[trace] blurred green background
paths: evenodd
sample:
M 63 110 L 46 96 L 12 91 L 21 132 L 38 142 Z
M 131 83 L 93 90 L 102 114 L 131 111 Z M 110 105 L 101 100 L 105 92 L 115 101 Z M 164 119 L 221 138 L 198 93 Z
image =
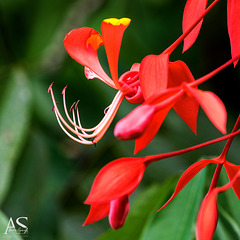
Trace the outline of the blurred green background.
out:
M 60 108 L 62 106 L 61 91 L 68 83 L 67 100 L 70 108 L 71 103 L 80 99 L 80 108 L 83 125 L 90 128 L 98 123 L 103 115 L 103 111 L 111 102 L 116 91 L 97 80 L 87 80 L 83 73 L 83 67 L 68 56 L 63 45 L 63 39 L 71 29 L 88 26 L 100 31 L 100 24 L 103 19 L 111 17 L 128 17 L 133 20 L 125 33 L 120 53 L 119 68 L 120 74 L 128 70 L 134 62 L 140 62 L 147 54 L 159 54 L 181 35 L 181 23 L 185 0 L 43 0 L 39 1 L 21 0 L 0 0 L 0 202 L 1 206 L 0 219 L 0 239 L 14 239 L 47 240 L 135 239 L 168 239 L 194 239 L 194 226 L 199 205 L 209 184 L 214 169 L 213 165 L 195 177 L 193 181 L 171 205 L 159 213 L 155 213 L 172 193 L 179 175 L 192 163 L 202 158 L 219 154 L 223 146 L 221 143 L 181 156 L 153 164 L 146 172 L 142 182 L 130 200 L 131 204 L 129 216 L 124 227 L 118 231 L 109 230 L 107 218 L 89 226 L 81 227 L 90 209 L 83 203 L 87 196 L 97 172 L 108 162 L 120 157 L 133 156 L 134 142 L 119 142 L 113 135 L 114 124 L 134 108 L 124 100 L 112 125 L 104 137 L 96 146 L 85 146 L 75 143 L 64 134 L 58 125 L 53 112 L 50 96 L 47 92 L 48 86 L 55 81 L 53 88 Z M 171 56 L 171 61 L 180 60 L 185 61 L 196 78 L 201 77 L 230 59 L 230 48 L 226 23 L 226 1 L 221 1 L 205 19 L 198 40 L 186 53 L 182 54 L 181 44 Z M 198 133 L 196 137 L 175 112 L 171 111 L 167 117 L 156 138 L 142 151 L 136 156 L 143 156 L 177 150 L 221 136 L 201 110 L 198 119 Z M 228 132 L 230 132 L 239 112 L 240 67 L 230 66 L 199 88 L 214 91 L 225 103 L 228 113 Z M 239 202 L 231 190 L 219 196 L 220 219 L 214 239 L 239 239 L 240 211 Z M 24 236 L 20 234 L 11 233 L 4 235 L 10 216 L 14 221 L 21 216 L 29 217 L 27 221 L 21 220 L 28 228 L 28 234 Z M 229 161 L 239 163 L 239 139 L 235 138 L 229 154 Z M 107 69 L 106 57 L 100 49 L 103 66 Z M 227 181 L 224 173 L 221 177 L 222 184 Z

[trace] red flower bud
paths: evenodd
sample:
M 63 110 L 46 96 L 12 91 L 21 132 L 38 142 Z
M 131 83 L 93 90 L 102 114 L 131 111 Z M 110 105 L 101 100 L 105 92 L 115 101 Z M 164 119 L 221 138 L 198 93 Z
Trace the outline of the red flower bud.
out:
M 124 225 L 126 218 L 128 214 L 129 208 L 129 203 L 128 196 L 126 195 L 110 202 L 109 221 L 110 224 L 112 228 L 116 230 L 120 228 Z
M 141 136 L 144 132 L 148 125 L 152 119 L 155 113 L 155 107 L 150 105 L 145 105 L 140 106 L 135 109 L 128 115 L 117 123 L 115 127 L 114 134 L 116 137 L 122 140 L 128 140 L 135 139 Z
M 216 189 L 212 191 L 204 198 L 198 216 L 197 220 L 196 231 L 197 240 L 211 240 L 215 231 L 217 225 L 218 219 L 217 199 L 217 193 Z

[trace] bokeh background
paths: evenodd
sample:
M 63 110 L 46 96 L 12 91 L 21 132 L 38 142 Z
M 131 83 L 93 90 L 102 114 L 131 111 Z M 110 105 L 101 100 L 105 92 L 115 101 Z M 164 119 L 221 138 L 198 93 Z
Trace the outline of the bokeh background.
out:
M 209 185 L 215 166 L 210 166 L 195 178 L 171 205 L 160 213 L 156 212 L 172 193 L 180 174 L 192 163 L 202 158 L 218 155 L 223 147 L 223 142 L 194 152 L 153 164 L 146 172 L 142 182 L 130 200 L 130 212 L 124 227 L 118 231 L 110 230 L 107 218 L 88 226 L 82 227 L 90 207 L 83 204 L 89 192 L 94 178 L 99 170 L 107 163 L 117 158 L 133 156 L 134 142 L 121 142 L 113 136 L 114 124 L 135 107 L 124 101 L 113 123 L 102 140 L 96 146 L 85 146 L 75 143 L 64 134 L 58 125 L 53 112 L 50 96 L 47 92 L 48 86 L 54 81 L 53 87 L 60 108 L 62 104 L 61 90 L 68 84 L 67 101 L 70 107 L 71 103 L 80 99 L 80 111 L 84 127 L 91 127 L 98 123 L 103 116 L 103 111 L 111 102 L 116 92 L 98 80 L 87 80 L 83 73 L 83 67 L 68 56 L 63 45 L 63 39 L 70 30 L 85 26 L 91 27 L 100 32 L 100 26 L 103 19 L 111 17 L 128 17 L 133 20 L 124 35 L 119 62 L 119 74 L 127 71 L 133 63 L 140 62 L 147 54 L 159 54 L 181 35 L 181 23 L 185 0 L 43 0 L 39 1 L 21 0 L 0 0 L 0 202 L 1 206 L 0 219 L 0 239 L 18 239 L 43 240 L 142 239 L 168 239 L 194 239 L 196 215 L 201 201 Z M 186 53 L 182 54 L 181 44 L 171 56 L 170 61 L 184 60 L 196 78 L 203 76 L 231 58 L 226 22 L 226 1 L 220 1 L 205 19 L 198 40 Z M 198 133 L 196 137 L 174 111 L 170 112 L 155 139 L 142 151 L 136 156 L 143 156 L 177 150 L 221 136 L 207 118 L 201 109 L 198 120 Z M 199 88 L 215 92 L 225 103 L 228 113 L 228 131 L 229 133 L 239 113 L 240 68 L 230 66 Z M 240 239 L 240 211 L 239 202 L 231 190 L 219 196 L 219 211 L 220 219 L 214 239 Z M 13 233 L 4 234 L 10 217 L 14 220 L 23 216 L 28 217 L 28 221 L 21 221 L 28 226 L 28 234 L 24 236 Z M 235 138 L 228 156 L 230 162 L 239 163 L 239 138 Z M 104 50 L 100 48 L 101 60 L 106 72 L 108 67 Z M 220 185 L 227 181 L 226 175 L 222 173 Z

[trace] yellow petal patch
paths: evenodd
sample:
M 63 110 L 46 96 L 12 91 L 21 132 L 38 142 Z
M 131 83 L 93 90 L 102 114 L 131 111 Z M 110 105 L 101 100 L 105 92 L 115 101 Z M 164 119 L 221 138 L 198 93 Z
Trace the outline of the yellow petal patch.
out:
M 101 34 L 93 34 L 95 35 L 91 35 L 88 39 L 86 43 L 87 48 L 89 44 L 95 49 L 93 50 L 97 50 L 98 49 L 101 44 L 102 46 L 103 41 L 101 36 L 99 35 Z
M 130 24 L 131 20 L 132 19 L 127 18 L 123 18 L 119 19 L 115 18 L 108 18 L 110 19 L 106 19 L 102 22 L 113 24 L 111 25 L 117 26 L 121 25 L 128 26 Z

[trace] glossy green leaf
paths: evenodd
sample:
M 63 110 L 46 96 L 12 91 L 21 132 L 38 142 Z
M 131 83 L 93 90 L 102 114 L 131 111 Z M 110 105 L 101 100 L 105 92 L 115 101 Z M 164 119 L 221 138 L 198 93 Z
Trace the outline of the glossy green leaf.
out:
M 149 222 L 149 226 L 145 230 L 142 235 L 140 239 L 145 240 L 151 239 L 152 240 L 177 240 L 190 240 L 195 233 L 195 223 L 197 214 L 201 201 L 203 197 L 203 190 L 205 179 L 206 172 L 207 171 L 203 170 L 192 179 L 191 181 L 178 195 L 167 207 L 154 216 L 152 220 Z
M 31 93 L 29 83 L 27 78 L 23 71 L 18 69 L 13 72 L 8 80 L 8 84 L 2 97 L 2 100 L 0 108 L 0 170 L 0 203 L 3 200 L 8 190 L 9 185 L 12 178 L 13 168 L 24 142 L 25 137 L 27 132 L 29 123 L 31 108 Z
M 160 204 L 163 204 L 166 199 L 170 193 L 173 189 L 176 183 L 175 179 L 170 179 L 160 186 L 156 185 L 151 186 L 144 191 L 143 191 L 137 196 L 135 200 L 130 201 L 130 211 L 124 226 L 120 229 L 118 231 L 110 230 L 100 237 L 99 240 L 112 240 L 110 239 L 120 240 L 124 239 L 125 240 L 139 239 L 142 233 L 148 224 L 148 222 L 154 215 L 158 214 L 157 211 Z
M 2 211 L 0 211 L 0 239 L 3 240 L 21 240 L 20 234 L 19 234 L 15 231 L 10 231 L 10 227 L 9 230 L 9 232 L 7 229 L 9 221 L 9 217 L 8 219 Z M 15 226 L 14 220 L 13 222 L 15 227 L 17 228 L 17 226 Z M 12 226 L 11 224 L 10 226 Z

